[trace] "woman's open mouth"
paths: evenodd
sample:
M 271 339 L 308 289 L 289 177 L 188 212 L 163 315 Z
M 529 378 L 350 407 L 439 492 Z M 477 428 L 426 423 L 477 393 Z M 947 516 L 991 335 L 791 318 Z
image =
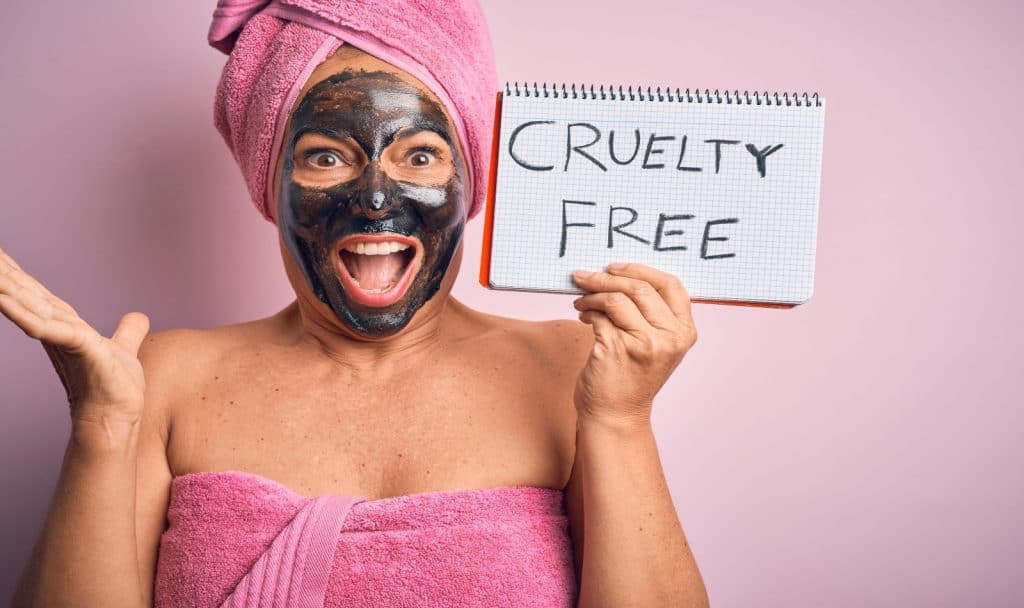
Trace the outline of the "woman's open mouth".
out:
M 375 233 L 371 234 L 353 234 L 341 240 L 336 247 L 338 272 L 345 289 L 355 300 L 367 306 L 384 307 L 395 303 L 403 297 L 422 263 L 424 249 L 418 239 L 395 233 Z

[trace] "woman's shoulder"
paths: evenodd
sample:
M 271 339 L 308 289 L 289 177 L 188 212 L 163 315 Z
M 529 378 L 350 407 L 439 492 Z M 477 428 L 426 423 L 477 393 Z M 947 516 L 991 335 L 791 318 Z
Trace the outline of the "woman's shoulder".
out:
M 174 397 L 205 382 L 219 367 L 218 362 L 235 349 L 241 348 L 259 338 L 254 336 L 263 330 L 266 320 L 255 321 L 208 328 L 170 328 L 151 332 L 142 343 L 138 356 L 144 371 L 147 389 L 147 406 L 150 401 L 162 402 L 173 401 Z
M 202 368 L 223 351 L 246 339 L 246 333 L 238 330 L 241 324 L 209 328 L 170 328 L 151 332 L 145 339 L 140 348 L 139 357 L 147 373 L 168 373 L 190 367 Z
M 144 341 L 140 353 L 140 359 L 144 351 L 153 364 L 177 366 L 205 367 L 211 362 L 235 349 L 251 347 L 255 344 L 279 341 L 281 330 L 281 312 L 268 317 L 206 328 L 169 328 L 150 333 Z
M 495 350 L 511 356 L 522 356 L 552 370 L 569 367 L 575 370 L 584 362 L 592 349 L 594 339 L 591 327 L 576 320 L 562 319 L 540 320 L 526 320 L 475 311 L 478 327 L 474 328 L 474 339 L 487 343 Z

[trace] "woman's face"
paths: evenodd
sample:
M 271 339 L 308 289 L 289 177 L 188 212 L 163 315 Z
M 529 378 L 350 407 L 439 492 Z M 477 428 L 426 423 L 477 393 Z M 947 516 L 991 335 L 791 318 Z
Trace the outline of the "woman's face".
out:
M 315 298 L 326 304 L 343 323 L 360 335 L 382 337 L 396 333 L 408 324 L 416 312 L 438 292 L 461 239 L 466 217 L 466 167 L 459 150 L 455 130 L 439 102 L 410 76 L 383 62 L 326 62 L 299 96 L 284 136 L 276 214 L 280 234 Z

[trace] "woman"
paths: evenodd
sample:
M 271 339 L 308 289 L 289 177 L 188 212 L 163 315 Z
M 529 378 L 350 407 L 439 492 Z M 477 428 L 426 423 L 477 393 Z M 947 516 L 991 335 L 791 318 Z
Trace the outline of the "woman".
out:
M 524 322 L 474 311 L 449 295 L 462 258 L 462 228 L 481 208 L 495 79 L 489 35 L 476 3 L 324 2 L 313 12 L 305 1 L 222 2 L 211 27 L 210 43 L 231 55 L 217 90 L 216 123 L 238 160 L 257 207 L 277 226 L 284 266 L 297 300 L 270 318 L 213 329 L 149 332 L 149 319 L 138 311 L 125 315 L 109 340 L 0 251 L 0 311 L 46 348 L 67 391 L 73 424 L 58 487 L 39 541 L 21 579 L 15 605 L 149 606 L 329 605 L 703 606 L 707 596 L 665 484 L 650 423 L 653 398 L 696 339 L 686 290 L 673 276 L 632 263 L 573 278 L 588 294 L 574 301 L 582 322 Z

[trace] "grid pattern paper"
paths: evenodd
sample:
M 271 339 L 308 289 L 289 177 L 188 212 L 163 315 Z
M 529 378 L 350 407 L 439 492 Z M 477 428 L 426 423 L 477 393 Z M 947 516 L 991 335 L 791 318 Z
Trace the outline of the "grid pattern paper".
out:
M 522 95 L 513 90 L 502 97 L 489 278 L 492 288 L 582 294 L 571 280 L 572 269 L 602 270 L 611 262 L 639 262 L 677 275 L 693 299 L 800 305 L 811 296 L 813 286 L 825 103 L 805 105 L 775 105 L 677 100 L 624 99 Z M 778 144 L 784 145 L 764 158 L 765 176 L 760 175 L 756 156 L 745 147 L 751 143 L 759 151 Z M 715 139 L 740 142 L 720 145 L 719 169 L 715 172 L 716 145 L 705 141 Z M 659 251 L 655 247 L 660 215 L 693 217 L 663 220 Z M 626 207 L 636 211 L 636 220 L 621 227 L 630 237 L 608 228 L 628 223 L 633 215 Z M 609 136 L 613 133 L 615 159 L 610 156 Z M 603 169 L 579 152 L 587 153 L 607 168 Z M 573 146 L 586 146 L 570 152 L 569 137 Z M 509 142 L 518 126 L 513 149 Z M 698 171 L 681 170 L 678 166 L 702 169 Z M 567 225 L 587 222 L 594 227 Z M 551 170 L 531 170 L 523 164 Z M 524 126 L 531 121 L 551 121 Z

